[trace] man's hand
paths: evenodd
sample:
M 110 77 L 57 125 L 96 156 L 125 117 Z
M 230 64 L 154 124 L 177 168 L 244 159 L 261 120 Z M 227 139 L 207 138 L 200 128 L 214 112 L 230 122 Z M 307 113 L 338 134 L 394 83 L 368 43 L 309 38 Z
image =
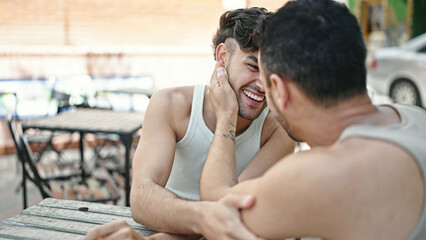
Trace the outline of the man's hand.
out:
M 217 202 L 213 202 L 209 208 L 205 211 L 205 220 L 202 226 L 202 233 L 205 238 L 209 240 L 222 239 L 260 240 L 262 238 L 259 238 L 249 231 L 241 221 L 240 209 L 247 209 L 252 207 L 255 200 L 253 196 L 247 195 L 228 194 Z
M 96 227 L 89 232 L 85 237 L 84 240 L 93 240 L 97 239 L 110 240 L 116 239 L 131 240 L 142 240 L 147 239 L 140 235 L 130 226 L 123 220 L 119 220 L 106 224 Z
M 129 225 L 123 220 L 119 220 L 106 224 L 96 227 L 89 232 L 83 240 L 96 240 L 94 239 L 111 240 L 119 239 L 128 240 L 193 240 L 201 238 L 195 235 L 179 235 L 164 233 L 157 233 L 152 235 L 148 237 L 144 237 L 140 235 Z
M 238 104 L 236 96 L 234 91 L 231 87 L 228 80 L 228 76 L 225 68 L 217 64 L 216 67 L 216 71 L 213 73 L 209 88 L 209 98 L 215 111 L 217 117 L 219 118 L 222 114 L 234 116 L 238 113 Z

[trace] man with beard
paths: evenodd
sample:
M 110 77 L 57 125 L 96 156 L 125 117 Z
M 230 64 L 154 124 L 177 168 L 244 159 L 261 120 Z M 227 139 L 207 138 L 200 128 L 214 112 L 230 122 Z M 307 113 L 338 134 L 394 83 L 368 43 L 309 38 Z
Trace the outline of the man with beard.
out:
M 144 120 L 141 137 L 133 162 L 133 175 L 131 193 L 131 209 L 134 220 L 154 230 L 178 234 L 199 234 L 206 235 L 210 232 L 220 235 L 220 223 L 209 227 L 203 223 L 209 220 L 204 217 L 203 203 L 199 203 L 199 185 L 202 168 L 209 151 L 216 127 L 217 120 L 205 86 L 200 85 L 161 90 L 151 98 Z M 238 100 L 238 115 L 234 131 L 226 133 L 237 147 L 225 157 L 236 159 L 236 175 L 233 181 L 238 182 L 259 177 L 280 158 L 294 152 L 295 142 L 291 140 L 266 107 L 264 87 L 259 78 L 258 57 L 258 48 L 251 36 L 259 20 L 271 14 L 263 8 L 249 8 L 225 12 L 221 17 L 219 29 L 213 39 L 214 56 L 217 63 L 216 68 L 226 67 L 232 89 L 229 93 Z M 241 223 L 241 231 L 245 230 Z

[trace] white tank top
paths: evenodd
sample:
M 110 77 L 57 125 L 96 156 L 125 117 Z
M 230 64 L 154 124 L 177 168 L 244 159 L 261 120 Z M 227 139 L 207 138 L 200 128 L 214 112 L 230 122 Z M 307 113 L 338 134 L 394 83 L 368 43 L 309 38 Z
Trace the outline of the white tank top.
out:
M 191 200 L 200 200 L 200 180 L 202 169 L 208 153 L 214 134 L 206 125 L 203 116 L 203 108 L 205 85 L 196 85 L 194 89 L 190 118 L 188 127 L 185 135 L 176 145 L 175 156 L 171 172 L 167 183 L 166 188 L 181 198 Z M 246 131 L 240 135 L 236 137 L 235 141 L 236 147 L 236 166 L 238 175 L 242 172 L 260 149 L 260 142 L 262 129 L 264 121 L 270 109 L 266 107 L 258 118 L 254 120 Z

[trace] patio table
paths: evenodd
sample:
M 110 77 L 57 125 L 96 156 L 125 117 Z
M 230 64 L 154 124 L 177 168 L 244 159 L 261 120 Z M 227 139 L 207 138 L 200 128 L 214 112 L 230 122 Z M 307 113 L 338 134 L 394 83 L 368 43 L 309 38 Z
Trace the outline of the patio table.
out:
M 130 194 L 130 171 L 131 167 L 130 156 L 130 151 L 133 135 L 141 128 L 144 117 L 144 113 L 132 112 L 120 112 L 108 110 L 88 108 L 80 108 L 80 109 L 59 114 L 52 117 L 46 117 L 30 119 L 22 123 L 23 130 L 34 129 L 57 131 L 78 132 L 80 135 L 79 145 L 81 162 L 84 163 L 84 143 L 83 145 L 84 134 L 89 133 L 97 134 L 95 133 L 115 134 L 119 135 L 122 142 L 125 148 L 125 167 L 124 171 L 125 183 L 125 202 L 126 206 L 130 206 L 130 202 L 129 198 Z

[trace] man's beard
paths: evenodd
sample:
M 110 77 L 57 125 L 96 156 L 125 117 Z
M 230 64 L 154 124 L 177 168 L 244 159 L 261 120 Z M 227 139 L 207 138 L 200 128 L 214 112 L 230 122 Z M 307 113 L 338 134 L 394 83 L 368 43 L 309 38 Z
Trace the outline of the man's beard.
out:
M 299 139 L 292 134 L 290 130 L 289 124 L 287 120 L 283 114 L 279 112 L 279 111 L 276 104 L 273 99 L 269 97 L 270 102 L 269 100 L 268 104 L 270 104 L 270 107 L 276 110 L 273 113 L 275 118 L 281 126 L 286 132 L 291 139 L 297 142 L 304 142 L 300 139 Z
M 254 114 L 249 114 L 252 113 L 250 110 L 245 109 L 242 105 L 242 103 L 241 96 L 236 94 L 239 107 L 238 114 L 241 117 L 248 120 L 254 120 L 258 118 L 265 108 L 266 106 L 266 104 Z M 235 93 L 235 90 L 234 91 Z

